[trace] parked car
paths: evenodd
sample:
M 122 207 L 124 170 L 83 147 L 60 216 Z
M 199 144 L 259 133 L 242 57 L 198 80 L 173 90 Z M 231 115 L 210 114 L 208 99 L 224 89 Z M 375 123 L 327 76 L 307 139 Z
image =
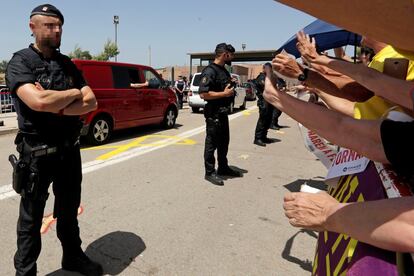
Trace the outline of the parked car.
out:
M 256 96 L 257 90 L 254 84 L 250 82 L 245 82 L 247 83 L 243 83 L 242 86 L 243 87 L 246 89 L 246 99 L 252 101 L 256 100 Z
M 0 113 L 8 113 L 15 112 L 14 106 L 11 94 L 7 86 L 5 85 L 1 85 L 0 83 Z
M 178 108 L 175 94 L 153 68 L 146 66 L 134 64 L 107 62 L 84 60 L 73 60 L 97 98 L 98 105 L 98 109 L 83 116 L 84 122 L 84 126 L 81 134 L 86 136 L 87 142 L 95 145 L 99 145 L 108 142 L 114 130 L 122 129 L 152 124 L 160 124 L 166 128 L 170 128 L 174 127 L 178 113 Z M 141 88 L 131 88 L 130 83 L 143 83 L 148 80 L 149 86 Z
M 199 112 L 200 108 L 204 108 L 206 101 L 202 99 L 199 94 L 199 86 L 201 77 L 201 73 L 196 73 L 193 77 L 190 87 L 188 98 L 188 103 L 194 113 Z M 234 108 L 244 109 L 246 106 L 246 89 L 240 86 L 241 81 L 239 75 L 235 74 L 231 74 L 232 78 L 235 78 L 239 81 L 235 89 L 235 95 L 234 100 L 231 104 L 230 109 L 230 113 L 234 113 Z

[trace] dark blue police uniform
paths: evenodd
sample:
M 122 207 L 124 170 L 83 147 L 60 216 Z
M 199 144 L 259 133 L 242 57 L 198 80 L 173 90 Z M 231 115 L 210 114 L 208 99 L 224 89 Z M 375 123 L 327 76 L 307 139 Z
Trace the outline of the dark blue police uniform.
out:
M 256 87 L 257 93 L 257 105 L 259 109 L 259 116 L 256 127 L 255 132 L 255 142 L 263 142 L 263 143 L 267 142 L 267 134 L 269 129 L 272 122 L 273 106 L 268 103 L 264 98 L 263 95 L 266 75 L 263 72 L 258 75 L 254 81 Z
M 204 156 L 205 169 L 206 175 L 210 175 L 215 172 L 215 160 L 214 153 L 217 148 L 218 170 L 227 170 L 228 166 L 227 156 L 230 137 L 228 115 L 230 105 L 233 100 L 233 97 L 228 97 L 211 100 L 207 100 L 207 103 L 204 109 L 204 114 L 206 122 L 206 134 Z M 209 91 L 219 92 L 224 90 L 231 80 L 231 74 L 222 66 L 212 63 L 202 71 L 199 89 L 199 93 L 205 93 Z
M 53 182 L 53 192 L 55 196 L 54 211 L 54 216 L 57 220 L 57 235 L 63 247 L 64 256 L 79 255 L 81 250 L 77 215 L 77 211 L 80 204 L 82 175 L 79 139 L 81 124 L 79 116 L 64 116 L 47 112 L 38 112 L 31 109 L 17 96 L 16 91 L 23 84 L 39 82 L 43 88 L 60 91 L 75 88 L 80 89 L 87 85 L 81 74 L 69 58 L 56 51 L 51 59 L 47 59 L 30 44 L 30 47 L 15 53 L 8 65 L 6 75 L 7 84 L 13 96 L 18 119 L 19 132 L 15 141 L 19 155 L 19 159 L 25 162 L 29 170 L 28 175 L 20 190 L 21 198 L 19 216 L 17 227 L 17 251 L 14 259 L 17 275 L 36 275 L 36 261 L 41 251 L 41 240 L 40 231 L 45 204 L 48 197 L 48 187 Z

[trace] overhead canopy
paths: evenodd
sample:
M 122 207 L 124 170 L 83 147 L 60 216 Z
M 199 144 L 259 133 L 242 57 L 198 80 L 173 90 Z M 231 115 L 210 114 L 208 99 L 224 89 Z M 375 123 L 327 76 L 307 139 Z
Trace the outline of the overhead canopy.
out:
M 236 51 L 234 57 L 233 62 L 269 62 L 274 58 L 276 50 L 256 50 L 254 51 Z M 192 74 L 192 69 L 193 59 L 199 59 L 201 65 L 205 60 L 209 63 L 215 59 L 215 52 L 205 52 L 203 53 L 188 53 L 190 56 L 190 74 Z
M 347 45 L 353 45 L 355 46 L 360 44 L 361 38 L 360 36 L 331 24 L 321 20 L 316 20 L 307 26 L 303 29 L 305 33 L 316 39 L 317 50 L 321 52 L 327 50 L 340 47 Z M 297 39 L 295 34 L 282 46 L 277 50 L 277 54 L 284 49 L 290 54 L 294 55 L 296 58 L 300 57 L 300 53 L 296 48 Z
M 235 56 L 233 60 L 233 62 L 258 62 L 271 61 L 274 57 L 275 50 L 258 50 L 254 51 L 237 51 L 235 52 Z M 213 52 L 206 52 L 204 53 L 187 53 L 189 54 L 191 59 L 199 59 L 202 61 L 211 61 L 215 59 L 215 53 Z

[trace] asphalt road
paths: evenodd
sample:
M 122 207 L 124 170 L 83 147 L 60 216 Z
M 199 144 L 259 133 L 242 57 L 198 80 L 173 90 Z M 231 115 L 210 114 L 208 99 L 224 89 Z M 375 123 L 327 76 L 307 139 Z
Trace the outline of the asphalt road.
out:
M 234 114 L 230 123 L 231 139 L 228 157 L 230 165 L 246 171 L 243 178 L 228 179 L 223 187 L 213 186 L 204 180 L 203 155 L 205 133 L 203 114 L 193 114 L 188 108 L 182 110 L 177 121 L 177 128 L 165 131 L 156 126 L 139 128 L 117 133 L 110 144 L 97 148 L 84 147 L 82 153 L 84 172 L 82 196 L 82 212 L 79 217 L 83 247 L 89 256 L 103 264 L 105 273 L 109 275 L 310 275 L 317 234 L 291 227 L 283 214 L 282 203 L 284 194 L 290 191 L 298 191 L 301 184 L 319 185 L 326 172 L 324 168 L 304 147 L 296 123 L 283 114 L 279 123 L 288 127 L 278 132 L 272 130 L 269 135 L 276 142 L 264 148 L 252 144 L 254 130 L 258 115 L 255 103 L 249 102 L 249 110 Z M 11 172 L 7 157 L 14 149 L 13 143 L 14 135 L 0 136 L 0 226 L 0 275 L 14 275 L 13 256 L 16 249 L 16 225 L 19 197 L 10 192 Z M 38 262 L 39 275 L 78 275 L 60 270 L 61 252 L 60 244 L 56 236 L 55 225 L 53 221 L 43 236 L 43 247 Z M 51 213 L 54 199 L 51 194 L 45 212 L 45 217 Z

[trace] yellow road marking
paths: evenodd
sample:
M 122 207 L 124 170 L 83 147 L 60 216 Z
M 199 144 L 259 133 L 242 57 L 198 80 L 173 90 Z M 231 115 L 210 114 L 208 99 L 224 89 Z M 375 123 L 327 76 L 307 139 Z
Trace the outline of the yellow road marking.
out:
M 154 147 L 164 145 L 167 143 L 166 139 L 174 139 L 177 141 L 173 145 L 193 145 L 197 143 L 194 140 L 185 138 L 181 138 L 176 136 L 158 135 L 147 135 L 142 137 L 138 138 L 127 144 L 115 145 L 107 145 L 88 148 L 83 150 L 100 150 L 111 149 L 113 150 L 96 158 L 96 160 L 106 160 L 116 155 L 124 152 L 132 148 L 141 147 Z M 143 142 L 151 139 L 160 139 L 153 142 L 145 143 Z M 170 141 L 167 142 L 170 143 Z

